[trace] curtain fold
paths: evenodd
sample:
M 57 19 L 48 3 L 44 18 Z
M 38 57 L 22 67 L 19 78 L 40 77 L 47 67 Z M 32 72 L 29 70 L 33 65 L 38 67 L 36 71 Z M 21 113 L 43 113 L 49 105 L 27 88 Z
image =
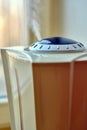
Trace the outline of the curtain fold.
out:
M 25 1 L 23 0 L 0 0 L 0 47 L 7 46 L 22 45 L 23 45 L 27 44 L 28 40 L 28 32 L 27 21 L 26 12 Z
M 26 6 L 26 0 L 0 0 L 0 48 L 3 47 L 23 45 L 27 45 L 29 40 L 28 28 L 28 24 L 27 21 L 28 23 L 26 12 L 27 11 Z M 4 77 L 3 68 L 1 58 L 1 54 L 0 57 L 0 99 L 2 98 L 6 98 L 7 93 L 6 92 L 5 82 Z

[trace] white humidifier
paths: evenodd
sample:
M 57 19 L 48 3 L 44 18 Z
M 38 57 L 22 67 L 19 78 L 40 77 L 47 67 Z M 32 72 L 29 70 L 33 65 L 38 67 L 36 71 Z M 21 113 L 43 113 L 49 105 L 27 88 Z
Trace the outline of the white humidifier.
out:
M 82 43 L 72 40 L 65 38 L 59 37 L 50 38 L 44 39 L 33 44 L 29 48 L 23 47 L 14 47 L 3 49 L 1 49 L 4 68 L 5 75 L 9 102 L 11 117 L 12 130 L 87 130 L 87 54 L 86 49 Z

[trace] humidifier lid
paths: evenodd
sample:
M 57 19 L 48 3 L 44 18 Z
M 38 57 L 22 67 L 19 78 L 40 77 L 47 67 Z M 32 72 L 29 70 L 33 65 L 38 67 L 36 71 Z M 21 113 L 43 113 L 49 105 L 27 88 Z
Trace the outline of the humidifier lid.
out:
M 43 39 L 31 45 L 28 49 L 32 51 L 41 51 L 39 52 L 43 51 L 47 51 L 48 52 L 50 51 L 53 52 L 51 51 L 56 52 L 54 51 L 61 52 L 76 51 L 84 51 L 85 49 L 84 45 L 82 43 L 75 41 L 74 40 L 62 37 L 53 37 L 49 38 Z
M 26 61 L 26 60 L 32 63 L 60 63 L 71 62 L 77 59 L 78 60 L 83 61 L 81 60 L 86 60 L 87 60 L 87 57 L 85 56 L 84 55 L 87 55 L 87 48 L 85 44 L 85 48 L 82 43 L 66 38 L 60 37 L 53 37 L 51 38 L 43 39 L 33 44 L 29 47 L 25 48 L 25 47 L 16 48 L 18 47 L 14 48 L 12 46 L 12 48 L 8 50 L 9 55 L 19 60 Z M 83 59 L 83 56 L 86 58 Z

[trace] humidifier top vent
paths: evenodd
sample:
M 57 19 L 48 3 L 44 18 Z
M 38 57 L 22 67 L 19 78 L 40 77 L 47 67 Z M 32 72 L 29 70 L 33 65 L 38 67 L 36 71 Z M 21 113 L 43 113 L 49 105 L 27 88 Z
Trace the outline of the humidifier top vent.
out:
M 29 47 L 29 50 L 34 51 L 45 51 L 50 52 L 48 51 L 53 52 L 51 51 L 55 52 L 55 51 L 59 52 L 63 52 L 76 51 L 84 51 L 85 49 L 84 45 L 81 43 L 67 38 L 59 37 L 53 37 L 51 38 L 43 39 L 33 44 Z

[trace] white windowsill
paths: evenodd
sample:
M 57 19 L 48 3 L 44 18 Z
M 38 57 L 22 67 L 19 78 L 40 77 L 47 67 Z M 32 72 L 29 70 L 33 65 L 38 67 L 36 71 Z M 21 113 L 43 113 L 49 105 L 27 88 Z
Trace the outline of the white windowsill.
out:
M 10 117 L 8 104 L 8 100 L 6 94 L 7 96 L 6 91 L 4 78 L 4 75 L 3 68 L 1 60 L 1 54 L 0 56 L 0 128 L 4 128 L 10 126 Z
M 7 98 L 4 98 L 0 99 L 0 128 L 3 128 L 11 126 L 10 125 L 10 116 L 9 111 L 8 102 Z

